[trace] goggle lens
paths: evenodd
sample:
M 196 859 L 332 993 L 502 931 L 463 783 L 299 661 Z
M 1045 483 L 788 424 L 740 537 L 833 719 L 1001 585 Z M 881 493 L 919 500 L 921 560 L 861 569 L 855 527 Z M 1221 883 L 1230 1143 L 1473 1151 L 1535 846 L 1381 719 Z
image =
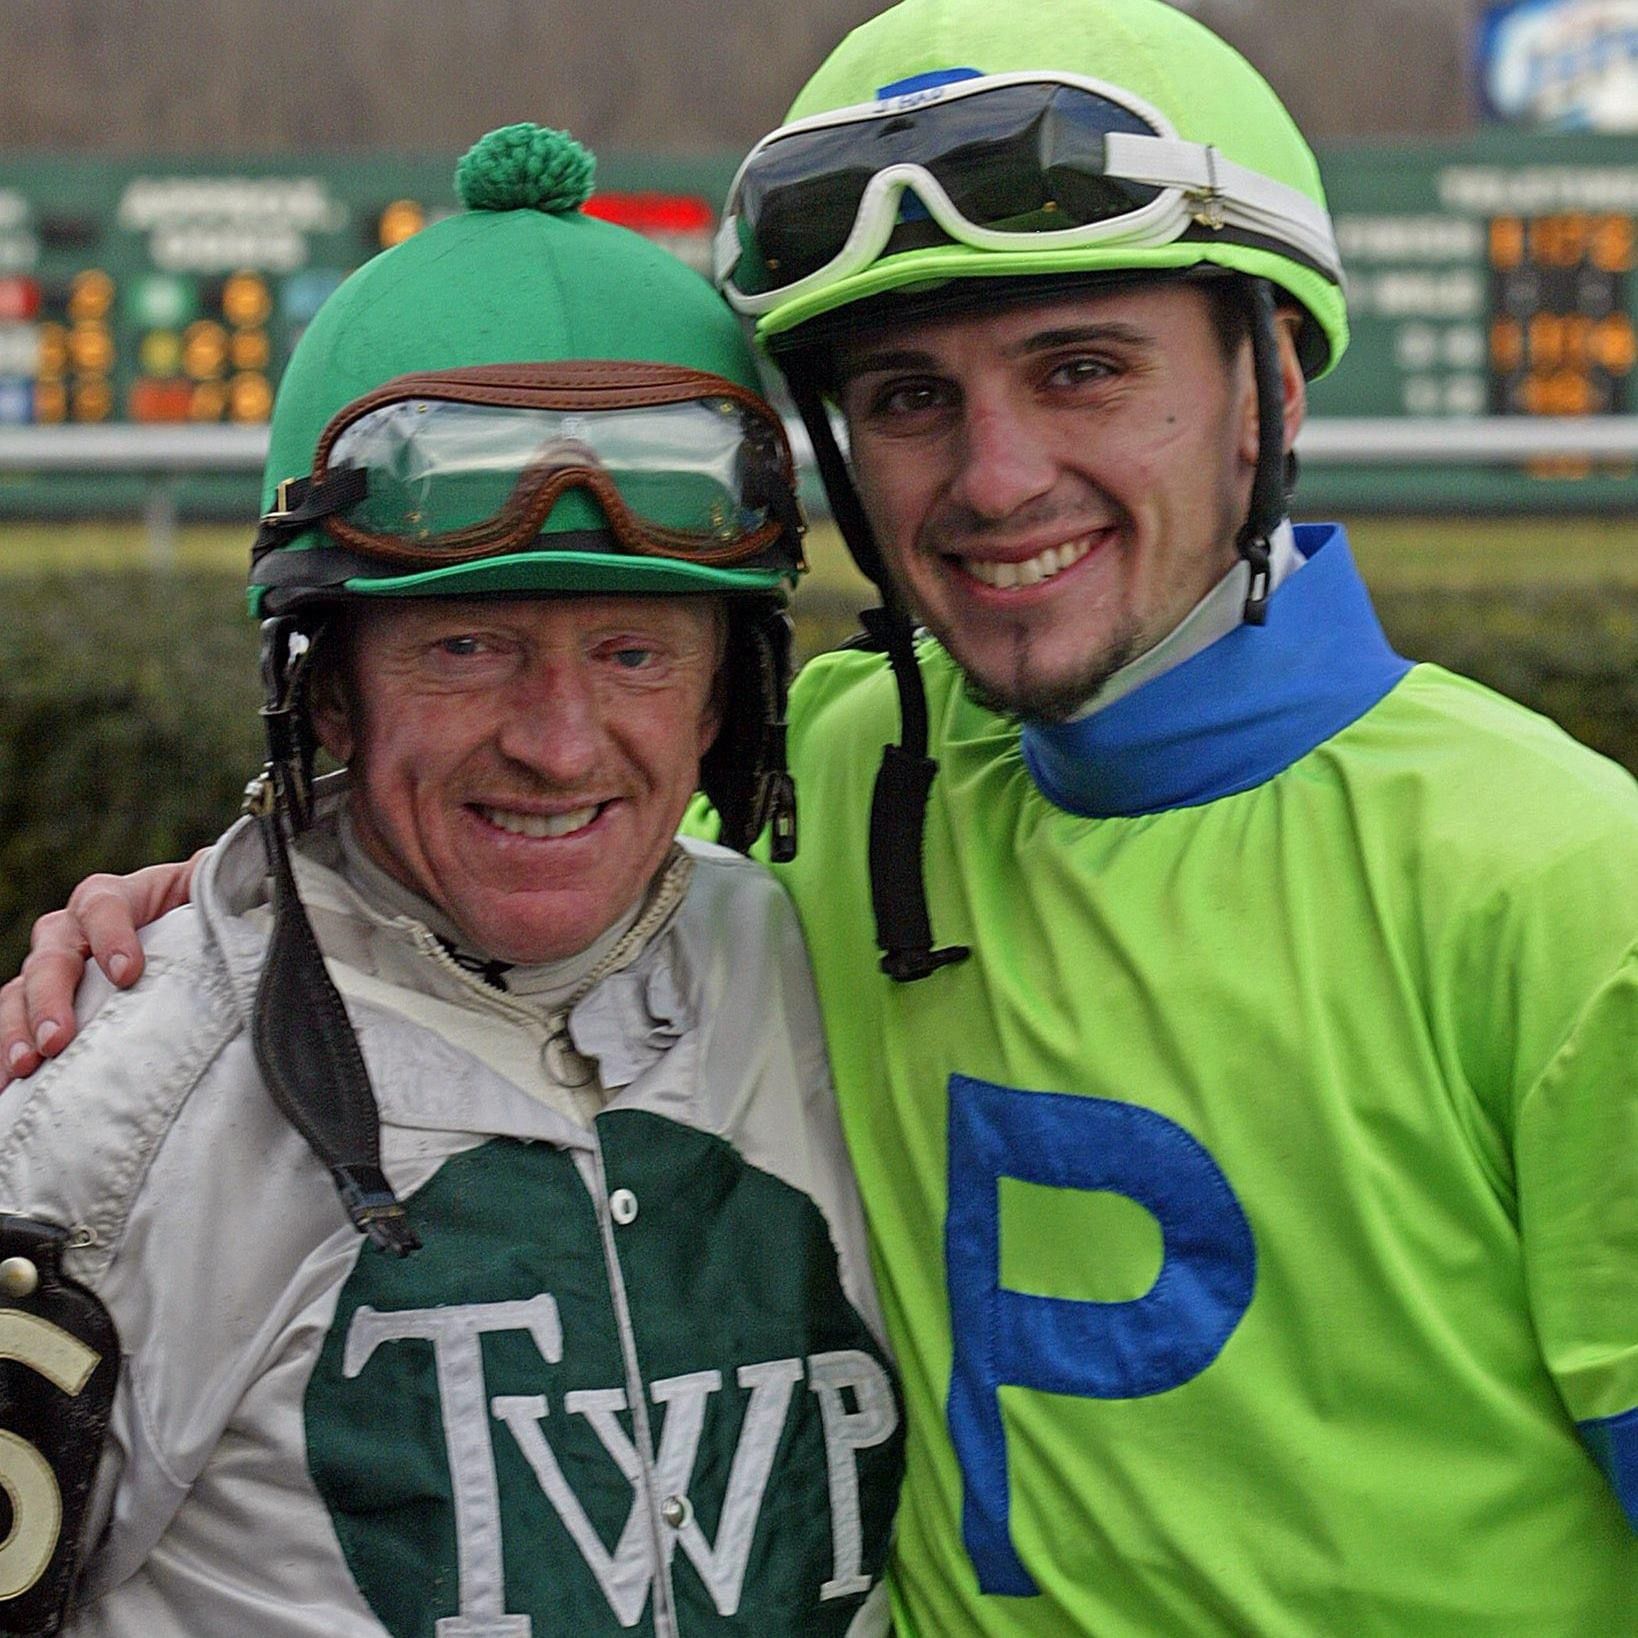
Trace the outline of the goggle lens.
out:
M 1104 137 L 1113 132 L 1157 136 L 1156 126 L 1130 109 L 1086 89 L 1043 82 L 1000 86 L 919 108 L 791 133 L 772 142 L 748 164 L 731 203 L 742 253 L 729 281 L 744 295 L 758 295 L 789 286 L 823 268 L 840 254 L 855 226 L 866 189 L 875 176 L 895 165 L 917 166 L 937 181 L 962 219 L 977 228 L 1023 235 L 1088 226 L 1136 212 L 1159 196 L 1157 187 L 1107 176 Z M 884 255 L 945 239 L 914 200 L 913 186 L 902 197 L 899 220 Z
M 563 469 L 586 469 L 604 474 L 637 524 L 711 543 L 730 542 L 752 534 L 770 520 L 769 485 L 778 458 L 767 428 L 733 399 L 709 397 L 629 409 L 572 410 L 468 403 L 413 397 L 377 405 L 344 427 L 330 450 L 326 465 L 360 467 L 367 475 L 367 494 L 342 515 L 358 531 L 436 550 L 441 539 L 501 517 L 526 485 L 542 483 Z M 572 518 L 577 497 L 566 494 L 560 504 Z M 588 514 L 578 521 L 595 528 L 601 520 Z

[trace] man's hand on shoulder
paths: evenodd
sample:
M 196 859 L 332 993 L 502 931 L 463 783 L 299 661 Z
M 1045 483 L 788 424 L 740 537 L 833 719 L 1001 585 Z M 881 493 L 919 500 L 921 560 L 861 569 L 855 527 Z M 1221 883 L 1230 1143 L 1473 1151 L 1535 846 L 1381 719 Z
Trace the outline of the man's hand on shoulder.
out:
M 60 1053 L 76 1033 L 74 999 L 88 961 L 93 960 L 117 988 L 132 986 L 143 971 L 144 954 L 136 931 L 188 901 L 193 873 L 204 850 L 190 860 L 147 867 L 125 876 L 94 874 L 73 890 L 66 908 L 43 915 L 33 925 L 30 953 L 18 975 L 0 988 L 0 1089 L 35 1072 L 44 1060 Z

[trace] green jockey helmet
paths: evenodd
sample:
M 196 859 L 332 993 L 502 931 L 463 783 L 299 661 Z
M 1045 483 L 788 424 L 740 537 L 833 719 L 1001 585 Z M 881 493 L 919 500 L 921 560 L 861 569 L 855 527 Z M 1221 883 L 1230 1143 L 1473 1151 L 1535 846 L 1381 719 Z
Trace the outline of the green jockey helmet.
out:
M 572 592 L 756 594 L 783 600 L 802 566 L 801 528 L 784 429 L 760 398 L 756 366 L 739 327 L 705 280 L 652 241 L 580 211 L 591 190 L 592 155 L 565 134 L 525 123 L 490 132 L 461 159 L 455 182 L 463 206 L 358 268 L 329 298 L 302 336 L 281 379 L 272 421 L 249 603 L 257 616 L 357 597 Z
M 783 125 L 754 149 L 734 183 L 717 248 L 717 278 L 733 306 L 756 317 L 759 337 L 777 357 L 834 329 L 814 320 L 884 294 L 925 295 L 916 308 L 937 312 L 940 287 L 953 280 L 1222 269 L 1269 281 L 1304 314 L 1298 350 L 1310 378 L 1334 366 L 1349 338 L 1341 270 L 1315 157 L 1272 89 L 1241 55 L 1190 16 L 1161 0 L 1032 0 L 1016 7 L 989 0 L 904 0 L 849 34 L 800 92 Z

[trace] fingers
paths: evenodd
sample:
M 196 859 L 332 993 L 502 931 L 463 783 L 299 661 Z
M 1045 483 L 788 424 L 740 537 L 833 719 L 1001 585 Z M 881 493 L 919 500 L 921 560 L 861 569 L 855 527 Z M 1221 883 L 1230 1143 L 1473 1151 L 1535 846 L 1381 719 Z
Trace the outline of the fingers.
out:
M 74 997 L 89 959 L 93 959 L 116 987 L 129 987 L 142 973 L 145 956 L 136 930 L 188 901 L 192 876 L 205 849 L 183 863 L 151 866 L 123 877 L 102 873 L 85 878 L 72 892 L 67 908 L 38 918 L 31 933 L 31 951 L 19 975 L 0 988 L 0 1090 L 11 1080 L 25 1077 L 65 1048 L 76 1032 Z
M 162 873 L 162 880 L 181 866 L 149 867 L 126 877 L 98 873 L 85 879 L 71 893 L 66 913 L 71 923 L 41 933 L 50 916 L 37 922 L 23 976 L 28 979 L 32 965 L 42 956 L 55 957 L 72 949 L 83 957 L 88 951 L 115 987 L 126 987 L 140 976 L 145 958 L 136 931 L 139 920 L 144 924 L 172 906 L 161 902 L 155 907 L 155 890 L 151 878 Z M 54 1004 L 58 999 L 53 988 L 41 994 Z M 73 971 L 72 982 L 77 985 L 80 970 Z
M 23 993 L 23 982 L 20 976 L 0 987 L 0 1090 L 15 1076 L 31 1074 L 41 1061 L 29 1025 Z
M 75 1031 L 73 998 L 87 960 L 87 947 L 81 935 L 80 920 L 71 909 L 49 913 L 36 921 L 31 937 L 31 951 L 20 974 L 0 989 L 0 1071 L 7 1080 L 31 1074 L 46 1057 L 54 1056 L 65 1047 Z

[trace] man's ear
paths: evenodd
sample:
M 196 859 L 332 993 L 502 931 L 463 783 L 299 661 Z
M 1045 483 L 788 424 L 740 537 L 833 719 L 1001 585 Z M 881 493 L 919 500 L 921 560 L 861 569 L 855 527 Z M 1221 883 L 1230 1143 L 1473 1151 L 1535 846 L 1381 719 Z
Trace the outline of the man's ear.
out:
M 1296 338 L 1302 321 L 1300 313 L 1293 307 L 1282 307 L 1275 313 L 1275 332 L 1282 386 L 1283 424 L 1283 441 L 1286 454 L 1292 450 L 1306 416 L 1306 382 L 1297 353 Z M 1256 399 L 1254 391 L 1248 399 L 1242 438 L 1241 454 L 1248 466 L 1254 466 L 1258 458 L 1259 444 Z
M 356 706 L 348 683 L 346 645 L 342 632 L 326 633 L 327 639 L 335 645 L 330 652 L 315 656 L 316 666 L 308 682 L 308 714 L 315 734 L 323 748 L 340 764 L 351 762 L 355 742 L 354 719 Z
M 1283 427 L 1285 452 L 1290 454 L 1306 417 L 1306 381 L 1298 356 L 1296 339 L 1302 322 L 1300 313 L 1287 306 L 1276 313 L 1276 337 L 1279 350 L 1283 397 Z

